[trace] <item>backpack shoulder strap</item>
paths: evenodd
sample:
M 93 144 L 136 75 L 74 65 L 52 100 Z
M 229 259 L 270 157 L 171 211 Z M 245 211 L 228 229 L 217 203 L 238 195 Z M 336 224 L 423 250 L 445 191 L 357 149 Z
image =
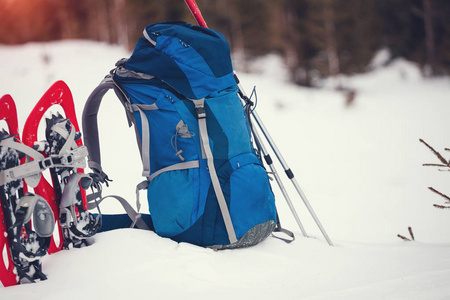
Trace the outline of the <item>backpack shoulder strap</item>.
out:
M 134 117 L 132 111 L 130 102 L 126 95 L 118 85 L 112 80 L 112 75 L 108 75 L 93 91 L 87 99 L 83 112 L 82 119 L 84 143 L 88 150 L 89 154 L 89 160 L 88 162 L 89 166 L 99 178 L 102 183 L 108 180 L 108 176 L 102 171 L 101 162 L 98 125 L 97 116 L 101 102 L 105 94 L 111 89 L 113 90 L 125 108 L 128 122 L 130 127 L 134 122 Z

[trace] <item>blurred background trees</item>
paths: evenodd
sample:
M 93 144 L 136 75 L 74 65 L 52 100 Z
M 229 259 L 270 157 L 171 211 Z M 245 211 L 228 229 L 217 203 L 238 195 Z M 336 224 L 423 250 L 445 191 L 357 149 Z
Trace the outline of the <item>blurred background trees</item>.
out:
M 293 81 L 301 85 L 312 85 L 315 78 L 358 73 L 366 71 L 370 61 L 379 49 L 389 49 L 393 58 L 403 57 L 419 64 L 422 68 L 424 76 L 436 76 L 450 73 L 450 0 L 280 0 L 276 1 L 260 0 L 196 0 L 209 26 L 220 31 L 227 37 L 234 53 L 247 60 L 270 53 L 276 53 L 283 57 L 289 69 Z M 0 44 L 18 44 L 35 41 L 47 41 L 65 39 L 88 39 L 123 45 L 131 50 L 147 24 L 168 20 L 182 20 L 195 23 L 183 0 L 0 0 Z

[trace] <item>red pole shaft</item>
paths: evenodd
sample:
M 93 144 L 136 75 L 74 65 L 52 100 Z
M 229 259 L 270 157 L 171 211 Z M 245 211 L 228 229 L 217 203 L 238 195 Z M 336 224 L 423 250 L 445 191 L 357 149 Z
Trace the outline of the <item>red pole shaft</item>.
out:
M 189 8 L 192 14 L 196 20 L 199 25 L 199 26 L 203 27 L 208 28 L 208 27 L 197 5 L 195 0 L 185 0 L 185 2 Z

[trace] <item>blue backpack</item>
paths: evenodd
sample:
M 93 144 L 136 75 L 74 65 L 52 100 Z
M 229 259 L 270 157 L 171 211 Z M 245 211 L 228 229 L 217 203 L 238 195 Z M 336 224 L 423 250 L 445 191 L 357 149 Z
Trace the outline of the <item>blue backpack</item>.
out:
M 101 167 L 97 120 L 97 114 L 102 97 L 109 89 L 113 89 L 127 111 L 128 121 L 135 126 L 137 139 L 143 165 L 143 175 L 147 179 L 138 186 L 147 188 L 151 223 L 158 235 L 178 241 L 220 249 L 242 247 L 256 244 L 271 234 L 276 227 L 277 217 L 274 197 L 265 168 L 252 142 L 248 107 L 244 107 L 239 95 L 230 57 L 230 48 L 223 35 L 216 31 L 182 22 L 163 22 L 147 26 L 129 59 L 120 60 L 112 71 L 92 93 L 86 103 L 83 114 L 83 131 L 84 141 L 89 153 L 89 165 L 101 183 L 109 180 Z

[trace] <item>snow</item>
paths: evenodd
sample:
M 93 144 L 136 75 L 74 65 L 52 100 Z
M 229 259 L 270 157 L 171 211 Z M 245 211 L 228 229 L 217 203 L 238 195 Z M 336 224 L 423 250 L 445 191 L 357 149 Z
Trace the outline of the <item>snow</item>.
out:
M 322 90 L 294 86 L 286 81 L 286 72 L 275 55 L 256 61 L 251 74 L 237 72 L 248 95 L 257 86 L 257 111 L 335 246 L 328 245 L 288 179 L 284 181 L 303 224 L 311 238 L 303 237 L 286 203 L 274 184 L 282 224 L 296 234 L 296 240 L 290 245 L 272 237 L 253 248 L 215 251 L 161 238 L 151 232 L 129 229 L 118 230 L 95 235 L 94 244 L 85 248 L 59 252 L 44 258 L 43 268 L 49 279 L 35 284 L 0 288 L 1 299 L 127 299 L 138 298 L 177 299 L 244 299 L 251 297 L 261 299 L 450 299 L 450 211 L 434 209 L 433 204 L 444 204 L 444 200 L 426 188 L 430 186 L 450 195 L 448 174 L 431 167 L 423 167 L 422 163 L 438 163 L 437 159 L 418 139 L 423 139 L 446 157 L 450 156 L 443 148 L 450 147 L 449 119 L 446 115 L 450 108 L 450 78 L 423 79 L 417 66 L 400 58 L 388 64 L 389 54 L 384 50 L 374 60 L 370 73 L 339 79 L 345 87 L 356 91 L 355 101 L 349 106 L 345 106 L 345 95 L 330 88 L 331 83 L 324 82 Z M 90 93 L 120 58 L 131 55 L 124 48 L 94 42 L 76 40 L 0 47 L 0 55 L 4 61 L 0 78 L 0 95 L 11 94 L 17 105 L 21 130 L 32 106 L 55 80 L 64 80 L 72 90 L 80 123 L 84 103 Z M 141 166 L 133 129 L 128 128 L 123 109 L 113 94 L 109 93 L 101 105 L 99 117 L 103 167 L 113 181 L 103 193 L 123 195 L 133 206 L 135 185 L 141 181 Z M 101 205 L 105 213 L 122 213 L 121 207 L 112 201 Z M 408 226 L 414 231 L 416 242 L 406 242 L 398 238 L 397 233 L 409 237 Z M 284 178 L 283 169 L 277 165 L 277 169 Z M 142 212 L 148 209 L 144 202 Z

